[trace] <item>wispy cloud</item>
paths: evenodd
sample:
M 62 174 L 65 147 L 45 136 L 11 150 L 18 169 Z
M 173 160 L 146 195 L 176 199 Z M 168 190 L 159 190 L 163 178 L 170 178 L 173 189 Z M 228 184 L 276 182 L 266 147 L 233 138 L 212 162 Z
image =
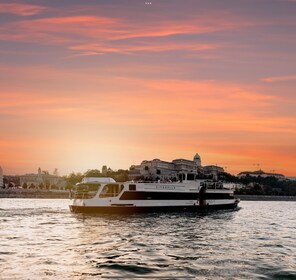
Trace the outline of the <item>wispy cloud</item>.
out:
M 201 43 L 189 41 L 185 40 L 181 41 L 173 37 L 177 35 L 194 35 L 203 34 L 225 30 L 237 29 L 254 24 L 252 21 L 240 20 L 234 16 L 225 15 L 225 12 L 218 16 L 215 13 L 207 16 L 199 16 L 195 18 L 179 20 L 166 19 L 155 22 L 142 22 L 136 25 L 126 19 L 87 15 L 81 15 L 58 17 L 49 17 L 34 19 L 21 20 L 5 24 L 0 27 L 0 38 L 3 40 L 63 45 L 68 49 L 76 52 L 77 55 L 92 55 L 106 53 L 131 53 L 141 51 L 161 51 L 183 49 L 197 51 L 217 48 L 219 44 L 201 42 Z M 164 39 L 160 42 L 159 37 Z
M 120 30 L 115 30 L 111 28 L 121 24 L 116 19 L 94 16 L 72 16 L 70 17 L 60 17 L 23 20 L 12 22 L 5 24 L 0 27 L 0 38 L 3 40 L 26 42 L 33 42 L 43 44 L 50 44 L 63 45 L 75 42 L 79 42 L 91 39 L 99 39 L 100 37 L 105 40 L 109 38 L 113 33 L 117 34 L 123 32 Z
M 38 14 L 45 11 L 47 8 L 43 6 L 27 4 L 13 3 L 0 3 L 0 14 L 2 13 L 13 14 L 21 16 L 29 16 Z
M 173 42 L 169 44 L 165 42 L 160 42 L 150 43 L 148 42 L 144 43 L 140 44 L 136 44 L 126 43 L 115 46 L 100 44 L 88 44 L 72 46 L 69 47 L 70 50 L 77 51 L 81 54 L 78 55 L 98 55 L 106 53 L 118 53 L 129 54 L 139 52 L 161 52 L 178 50 L 196 51 L 203 51 L 215 49 L 219 47 L 217 44 L 201 44 L 195 43 L 188 44 L 180 42 Z
M 287 76 L 276 76 L 263 78 L 262 81 L 269 83 L 279 82 L 292 81 L 296 81 L 296 75 L 289 75 Z

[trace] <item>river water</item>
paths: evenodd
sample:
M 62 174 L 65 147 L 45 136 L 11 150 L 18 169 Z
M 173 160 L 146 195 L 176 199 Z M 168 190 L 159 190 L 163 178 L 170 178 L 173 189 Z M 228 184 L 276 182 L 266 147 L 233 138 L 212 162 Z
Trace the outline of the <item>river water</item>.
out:
M 241 202 L 239 211 L 218 211 L 200 214 L 194 213 L 173 213 L 122 215 L 105 215 L 93 216 L 69 213 L 67 199 L 0 199 L 0 279 L 168 279 L 296 279 L 296 202 L 246 201 Z

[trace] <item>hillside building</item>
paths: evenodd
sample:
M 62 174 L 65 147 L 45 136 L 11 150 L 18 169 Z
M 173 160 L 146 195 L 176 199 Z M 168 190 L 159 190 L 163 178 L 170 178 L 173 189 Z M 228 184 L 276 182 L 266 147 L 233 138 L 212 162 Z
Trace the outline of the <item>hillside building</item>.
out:
M 129 173 L 129 178 L 132 180 L 140 178 L 147 180 L 154 180 L 158 179 L 163 180 L 178 180 L 179 174 L 184 173 L 198 174 L 201 173 L 213 174 L 215 172 L 224 172 L 223 168 L 217 166 L 211 167 L 213 166 L 208 166 L 202 167 L 201 162 L 201 158 L 197 153 L 192 160 L 184 159 L 176 159 L 171 162 L 163 161 L 159 159 L 154 159 L 149 161 L 145 160 L 139 165 L 131 165 Z

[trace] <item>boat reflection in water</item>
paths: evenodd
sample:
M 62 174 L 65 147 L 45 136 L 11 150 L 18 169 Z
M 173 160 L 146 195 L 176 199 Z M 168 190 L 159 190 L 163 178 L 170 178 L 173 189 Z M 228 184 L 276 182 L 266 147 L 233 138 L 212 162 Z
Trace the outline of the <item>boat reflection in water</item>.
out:
M 214 181 L 196 179 L 196 174 L 180 174 L 178 182 L 136 182 L 130 181 L 122 183 L 117 182 L 111 178 L 83 178 L 81 183 L 76 184 L 75 189 L 71 196 L 70 210 L 75 213 L 127 213 L 144 212 L 167 211 L 198 211 L 206 209 L 233 209 L 237 207 L 239 200 L 235 198 L 233 192 L 234 184 Z

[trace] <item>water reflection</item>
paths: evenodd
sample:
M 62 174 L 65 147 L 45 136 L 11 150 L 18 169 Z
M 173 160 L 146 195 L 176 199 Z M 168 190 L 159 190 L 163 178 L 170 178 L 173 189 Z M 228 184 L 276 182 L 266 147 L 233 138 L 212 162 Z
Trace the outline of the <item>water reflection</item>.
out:
M 127 278 L 134 276 L 150 277 L 162 276 L 171 279 L 181 279 L 184 275 L 201 279 L 273 279 L 293 279 L 296 270 L 295 241 L 295 203 L 277 203 L 243 202 L 240 211 L 223 211 L 200 213 L 158 213 L 126 215 L 87 215 L 70 213 L 66 200 L 1 200 L 0 215 L 0 272 L 3 279 L 94 279 L 119 276 Z
M 96 267 L 102 274 L 111 275 L 118 273 L 156 274 L 184 275 L 184 268 L 181 269 L 180 262 L 184 265 L 184 262 L 192 261 L 205 258 L 205 246 L 209 250 L 216 245 L 210 245 L 208 241 L 217 236 L 211 232 L 219 225 L 219 229 L 221 232 L 234 217 L 236 212 L 232 211 L 217 211 L 219 212 L 197 213 L 158 213 L 126 215 L 88 215 L 82 214 L 76 215 L 76 219 L 81 223 L 81 227 L 78 232 L 80 243 L 77 247 L 82 249 L 77 251 L 80 256 L 84 255 L 90 265 L 95 263 Z M 189 269 L 192 274 L 194 270 L 191 265 L 187 267 L 186 276 Z

